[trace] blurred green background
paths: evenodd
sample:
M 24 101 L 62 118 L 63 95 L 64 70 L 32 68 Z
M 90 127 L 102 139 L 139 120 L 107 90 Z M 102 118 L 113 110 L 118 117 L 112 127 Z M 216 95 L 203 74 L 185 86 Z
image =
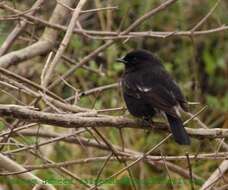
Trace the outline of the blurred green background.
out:
M 228 128 L 228 53 L 228 33 L 227 30 L 206 35 L 194 36 L 171 36 L 167 38 L 155 38 L 145 37 L 131 38 L 127 41 L 119 40 L 86 64 L 90 69 L 79 68 L 67 80 L 75 89 L 71 88 L 66 83 L 62 83 L 53 89 L 55 93 L 64 98 L 74 96 L 76 88 L 82 92 L 93 88 L 118 82 L 123 71 L 123 65 L 116 63 L 115 59 L 134 49 L 141 48 L 149 50 L 161 58 L 165 66 L 179 84 L 188 101 L 201 103 L 197 105 L 190 105 L 190 109 L 193 114 L 206 104 L 208 108 L 198 116 L 209 128 Z M 135 0 L 129 1 L 113 0 L 88 1 L 84 9 L 89 9 L 110 6 L 117 6 L 118 10 L 100 11 L 96 13 L 83 14 L 80 18 L 81 26 L 86 30 L 118 31 L 121 24 L 121 30 L 125 29 L 138 18 L 164 1 L 154 0 Z M 148 19 L 133 31 L 187 31 L 192 29 L 210 10 L 217 1 L 211 0 L 195 0 L 189 1 L 179 0 L 167 9 Z M 48 157 L 57 162 L 82 158 L 107 155 L 106 151 L 86 147 L 84 150 L 81 146 L 59 142 L 52 146 L 52 150 Z M 123 107 L 124 103 L 119 88 L 114 88 L 82 97 L 78 100 L 78 104 L 84 107 L 100 109 Z M 153 155 L 178 155 L 183 155 L 187 152 L 191 154 L 211 152 L 215 152 L 218 145 L 216 141 L 209 139 L 193 139 L 192 147 L 180 147 L 171 138 L 166 144 L 157 149 Z M 142 152 L 148 150 L 163 138 L 165 134 L 158 132 L 149 132 L 142 130 L 123 129 L 125 147 Z M 76 62 L 103 44 L 105 40 L 89 39 L 85 36 L 74 34 L 64 54 Z M 44 55 L 24 62 L 9 69 L 35 82 L 40 83 L 40 76 L 47 57 Z M 214 12 L 198 30 L 206 30 L 228 24 L 228 1 L 222 0 Z M 39 38 L 43 31 L 44 27 L 38 24 L 29 24 L 26 29 L 11 47 L 10 51 L 24 48 Z M 139 164 L 131 168 L 135 179 L 146 179 L 151 178 L 169 179 L 165 166 L 159 170 L 154 168 L 147 164 Z M 92 179 L 105 163 L 101 162 L 74 165 L 67 168 L 84 179 Z M 192 160 L 192 167 L 194 172 L 206 180 L 221 161 L 215 160 Z M 98 130 L 113 144 L 121 146 L 120 132 L 112 127 Z M 16 21 L 0 21 L 0 46 L 15 25 Z M 48 20 L 55 4 L 53 0 L 44 3 L 38 14 L 41 18 Z M 102 173 L 102 179 L 111 175 L 123 167 L 123 164 L 111 161 Z M 23 10 L 29 9 L 34 1 L 13 0 L 7 2 L 18 9 Z M 64 74 L 73 65 L 61 60 L 56 69 L 55 79 Z M 166 183 L 156 183 L 148 185 L 137 185 L 138 189 L 173 189 Z M 51 170 L 36 170 L 36 174 L 43 178 L 61 178 Z M 12 104 L 16 103 L 14 99 L 2 91 L 0 97 L 0 104 Z M 118 184 L 105 184 L 104 189 L 131 189 L 130 186 Z M 22 163 L 30 157 L 29 153 L 15 154 L 15 159 Z M 189 180 L 181 184 L 174 184 L 175 189 L 190 189 Z M 58 186 L 59 189 L 85 188 L 79 185 Z M 186 160 L 173 162 L 185 168 L 189 167 Z M 128 113 L 124 111 L 109 113 L 113 115 L 123 115 L 130 117 Z M 25 96 L 20 99 L 26 104 L 32 102 L 31 98 Z M 41 140 L 34 137 L 26 137 L 30 143 Z M 170 172 L 171 179 L 180 179 L 180 176 Z M 7 11 L 0 10 L 0 16 L 9 15 Z M 41 163 L 39 160 L 29 161 L 29 165 Z M 188 127 L 199 127 L 195 122 L 191 122 Z M 128 176 L 127 171 L 117 178 L 120 179 Z M 81 135 L 93 139 L 89 133 Z M 45 104 L 41 102 L 40 107 L 45 109 Z M 64 129 L 53 129 L 61 133 Z M 18 141 L 26 143 L 19 136 Z M 5 151 L 13 147 L 5 146 Z M 3 122 L 0 129 L 5 130 Z M 59 35 L 64 36 L 63 32 Z M 11 93 L 7 88 L 5 90 Z

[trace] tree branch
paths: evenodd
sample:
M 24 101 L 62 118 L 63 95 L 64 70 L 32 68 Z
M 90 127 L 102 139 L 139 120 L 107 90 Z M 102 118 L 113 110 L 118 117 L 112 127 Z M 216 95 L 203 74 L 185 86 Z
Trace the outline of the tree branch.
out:
M 58 31 L 55 30 L 51 28 L 46 28 L 40 40 L 34 44 L 31 45 L 24 48 L 7 54 L 1 57 L 0 58 L 0 67 L 2 67 L 6 68 L 17 63 L 21 62 L 42 54 L 47 53 L 54 47 L 56 41 L 59 34 Z M 66 18 L 69 13 L 68 9 L 58 4 L 57 4 L 54 11 L 53 12 L 52 16 L 49 21 L 50 23 L 61 24 L 65 21 Z M 62 0 L 65 4 L 71 6 L 74 2 L 74 0 Z M 4 8 L 4 4 L 0 6 Z
M 74 114 L 60 114 L 37 111 L 30 109 L 26 107 L 15 105 L 0 105 L 0 116 L 8 116 L 19 119 L 25 121 L 34 122 L 38 122 L 44 124 L 49 124 L 61 127 L 70 128 L 94 127 L 105 127 L 126 128 L 132 128 L 147 129 L 152 130 L 152 129 L 168 131 L 168 127 L 166 124 L 158 123 L 153 123 L 149 126 L 143 126 L 141 122 L 132 119 L 121 117 L 117 117 L 106 115 L 98 115 L 95 117 L 81 117 Z M 222 129 L 218 128 L 208 129 L 201 128 L 197 129 L 187 128 L 186 129 L 189 135 L 196 137 L 217 138 L 221 138 L 228 137 L 228 129 Z

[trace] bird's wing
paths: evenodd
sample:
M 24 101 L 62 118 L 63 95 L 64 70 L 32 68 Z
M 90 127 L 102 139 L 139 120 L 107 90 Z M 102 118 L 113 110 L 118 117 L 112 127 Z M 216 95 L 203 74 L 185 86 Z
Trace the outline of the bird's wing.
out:
M 171 115 L 176 117 L 177 115 L 175 108 L 180 102 L 179 101 L 180 99 L 184 99 L 179 88 L 175 82 L 171 77 L 165 70 L 161 68 L 158 72 L 158 70 L 154 71 L 146 71 L 138 81 L 138 84 L 136 85 L 138 92 L 139 90 L 138 94 L 141 94 L 142 98 L 146 99 L 150 105 Z
M 125 78 L 121 80 L 121 85 L 123 89 L 123 93 L 128 96 L 132 97 L 136 99 L 140 99 L 142 98 L 141 93 L 137 88 L 137 81 L 135 84 L 135 81 L 131 81 L 131 83 L 127 77 L 125 77 Z
M 141 93 L 142 98 L 146 99 L 146 100 L 151 106 L 167 113 L 175 117 L 177 116 L 177 114 L 175 110 L 175 106 L 179 105 L 178 104 L 175 98 L 172 93 L 165 88 L 160 84 L 157 84 L 150 88 L 148 87 L 144 87 L 139 89 Z
M 171 91 L 174 95 L 176 99 L 182 108 L 183 110 L 188 111 L 188 105 L 186 100 L 177 84 L 174 80 L 171 80 L 167 85 L 169 86 Z M 168 82 L 167 80 L 166 82 Z

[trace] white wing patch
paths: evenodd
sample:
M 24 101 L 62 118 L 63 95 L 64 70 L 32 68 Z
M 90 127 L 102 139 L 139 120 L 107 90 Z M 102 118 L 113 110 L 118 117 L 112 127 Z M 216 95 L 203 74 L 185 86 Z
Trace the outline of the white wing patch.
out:
M 138 90 L 142 92 L 147 92 L 151 90 L 151 88 L 145 87 L 137 86 Z

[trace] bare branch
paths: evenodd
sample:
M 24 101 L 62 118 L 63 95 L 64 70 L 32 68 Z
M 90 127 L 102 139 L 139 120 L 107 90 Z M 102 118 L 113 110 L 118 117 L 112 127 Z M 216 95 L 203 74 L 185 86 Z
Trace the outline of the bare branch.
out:
M 5 67 L 5 68 L 20 62 L 27 60 L 36 56 L 44 54 L 49 52 L 54 46 L 58 35 L 58 31 L 51 29 L 45 29 L 41 39 L 37 42 L 20 50 L 14 51 L 5 55 L 1 57 L 0 58 L 0 67 Z M 60 5 L 59 6 L 58 4 L 53 12 L 52 16 L 49 21 L 50 23 L 54 23 L 61 24 L 65 21 L 66 18 L 69 13 L 68 10 Z M 72 0 L 64 0 L 64 3 L 70 6 L 72 5 L 74 1 Z M 0 7 L 5 8 L 9 7 L 4 4 L 0 6 Z M 18 11 L 14 11 L 18 13 L 20 12 Z
M 22 106 L 12 105 L 0 105 L 0 116 L 8 116 L 31 122 L 37 122 L 45 124 L 49 124 L 62 127 L 70 128 L 93 127 L 105 127 L 128 128 L 151 129 L 164 130 L 168 130 L 167 125 L 159 123 L 153 123 L 149 126 L 143 126 L 138 122 L 134 120 L 122 117 L 117 117 L 105 115 L 97 115 L 97 117 L 81 117 L 74 114 L 58 114 L 32 110 L 28 108 Z M 221 138 L 228 137 L 228 129 L 212 128 L 214 129 L 198 129 L 186 128 L 188 133 L 193 136 L 212 138 Z
M 27 169 L 24 168 L 19 164 L 5 156 L 1 154 L 0 155 L 0 166 L 1 168 L 11 172 L 19 171 L 23 171 Z M 44 180 L 43 182 L 41 179 L 34 175 L 30 172 L 28 172 L 24 173 L 18 174 L 18 178 L 19 177 L 22 179 L 29 180 L 35 182 L 34 184 L 44 184 Z M 45 185 L 44 188 L 46 190 L 55 190 L 54 186 L 50 185 Z
M 76 25 L 77 20 L 79 16 L 79 14 L 82 8 L 86 2 L 86 0 L 80 0 L 78 4 L 73 13 L 73 15 L 69 24 L 68 28 L 64 37 L 59 47 L 59 48 L 56 53 L 55 57 L 54 57 L 52 62 L 50 63 L 45 76 L 42 86 L 45 87 L 46 87 L 48 83 L 50 78 L 52 77 L 52 73 L 53 73 L 56 66 L 63 53 L 69 42 L 74 29 Z

